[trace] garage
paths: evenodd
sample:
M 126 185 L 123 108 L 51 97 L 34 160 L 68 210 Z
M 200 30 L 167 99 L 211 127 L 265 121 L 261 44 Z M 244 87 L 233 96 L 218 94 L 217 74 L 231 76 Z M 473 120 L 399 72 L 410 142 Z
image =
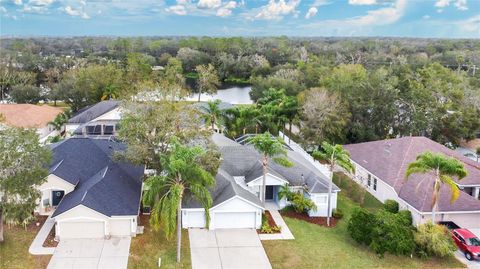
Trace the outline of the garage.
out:
M 205 212 L 203 211 L 187 211 L 183 213 L 183 217 L 182 221 L 183 225 L 183 228 L 204 228 L 205 226 Z M 212 214 L 212 212 L 209 213 Z
M 131 233 L 132 227 L 132 219 L 110 219 L 110 235 L 113 236 L 131 236 L 132 232 Z
M 252 228 L 252 229 L 256 228 L 256 212 L 215 212 L 214 215 L 214 221 L 213 223 L 214 229 L 219 229 L 240 228 Z
M 62 238 L 105 238 L 105 223 L 102 221 L 66 221 L 64 222 L 57 222 L 57 234 Z

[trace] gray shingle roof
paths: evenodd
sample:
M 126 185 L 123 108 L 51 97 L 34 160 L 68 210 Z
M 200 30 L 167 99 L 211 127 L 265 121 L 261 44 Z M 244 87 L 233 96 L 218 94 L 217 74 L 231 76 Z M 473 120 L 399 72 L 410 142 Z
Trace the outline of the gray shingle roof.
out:
M 124 150 L 125 146 L 119 142 L 103 139 L 79 138 L 70 138 L 52 148 L 54 160 L 49 172 L 75 185 L 75 189 L 64 197 L 53 214 L 54 217 L 79 205 L 83 205 L 103 214 L 108 216 L 129 215 L 137 215 L 140 204 L 142 180 L 144 171 L 143 166 L 136 166 L 129 163 L 113 161 L 113 152 Z
M 79 124 L 84 124 L 116 108 L 120 105 L 120 101 L 110 100 L 106 100 L 108 101 L 103 101 L 91 106 L 86 107 L 78 111 L 73 117 L 68 120 L 68 123 Z
M 432 191 L 434 178 L 431 174 L 413 174 L 408 181 L 405 178 L 405 174 L 408 164 L 414 161 L 418 155 L 426 151 L 440 153 L 457 159 L 463 162 L 468 172 L 468 176 L 457 182 L 462 185 L 475 184 L 480 184 L 480 164 L 473 161 L 452 150 L 425 137 L 405 137 L 401 138 L 346 145 L 344 147 L 351 153 L 351 159 L 394 188 L 400 198 L 401 198 L 421 212 L 431 212 Z M 456 202 L 449 203 L 450 191 L 446 186 L 440 189 L 440 196 L 446 199 L 440 199 L 438 211 L 473 211 L 480 210 L 480 201 L 461 191 L 460 196 Z M 418 186 L 421 181 L 422 185 Z

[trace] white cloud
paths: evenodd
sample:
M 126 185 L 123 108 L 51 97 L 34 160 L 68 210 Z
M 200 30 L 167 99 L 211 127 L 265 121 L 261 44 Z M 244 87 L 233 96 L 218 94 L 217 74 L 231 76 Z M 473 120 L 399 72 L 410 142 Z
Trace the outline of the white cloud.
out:
M 422 19 L 426 20 L 430 19 L 430 15 L 426 15 L 422 16 Z
M 377 1 L 375 0 L 350 0 L 347 2 L 351 5 L 372 5 L 377 4 Z
M 282 19 L 285 15 L 294 14 L 298 14 L 296 7 L 300 4 L 300 0 L 270 0 L 268 4 L 260 7 L 258 13 L 254 17 L 255 19 L 276 20 Z
M 55 0 L 31 0 L 27 3 L 30 5 L 39 6 L 47 6 L 51 5 L 54 1 Z
M 22 5 L 23 4 L 22 0 L 13 0 L 13 3 L 16 5 Z
M 305 16 L 306 19 L 309 19 L 317 14 L 318 10 L 316 7 L 310 7 Z
M 7 13 L 7 11 L 5 7 L 1 6 L 0 7 L 0 13 Z
M 440 8 L 436 11 L 440 13 L 441 13 L 445 7 L 449 6 L 452 1 L 453 0 L 437 0 L 435 3 L 435 7 Z M 463 11 L 468 10 L 467 1 L 468 0 L 455 0 L 454 6 L 459 10 Z
M 80 17 L 84 19 L 88 19 L 90 18 L 88 14 L 81 10 L 79 10 L 75 9 L 70 6 L 67 6 L 63 9 L 65 13 L 71 16 L 78 17 Z
M 229 9 L 233 9 L 237 7 L 237 2 L 233 1 L 230 1 L 224 5 L 223 8 Z
M 217 10 L 216 15 L 216 16 L 223 17 L 227 17 L 231 15 L 232 14 L 232 10 L 236 8 L 237 6 L 237 2 L 233 1 L 230 1 L 226 3 L 221 7 Z
M 468 19 L 456 22 L 457 26 L 463 31 L 472 32 L 477 34 L 480 35 L 480 15 L 476 15 L 476 16 L 469 18 Z
M 454 4 L 457 9 L 463 11 L 468 10 L 467 1 L 468 0 L 457 0 L 455 4 Z
M 168 7 L 164 10 L 170 13 L 177 14 L 175 15 L 180 15 L 182 16 L 187 14 L 187 10 L 186 10 L 185 6 L 181 5 L 176 5 Z
M 197 3 L 198 8 L 205 9 L 214 9 L 220 7 L 222 3 L 221 0 L 199 0 L 198 5 Z
M 368 11 L 366 15 L 357 17 L 350 20 L 352 24 L 365 25 L 385 25 L 393 23 L 400 19 L 404 15 L 407 2 L 406 0 L 397 0 L 393 6 Z
M 24 5 L 22 10 L 21 11 L 25 13 L 32 13 L 43 14 L 48 12 L 48 7 L 44 6 L 36 6 Z

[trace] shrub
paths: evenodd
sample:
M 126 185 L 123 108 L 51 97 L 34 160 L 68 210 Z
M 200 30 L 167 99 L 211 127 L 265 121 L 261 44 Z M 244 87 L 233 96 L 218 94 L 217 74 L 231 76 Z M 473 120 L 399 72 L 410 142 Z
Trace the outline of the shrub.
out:
M 350 235 L 356 242 L 368 245 L 370 245 L 371 241 L 371 235 L 373 227 L 375 223 L 375 215 L 372 213 L 362 208 L 355 208 L 351 217 L 349 221 L 347 229 Z
M 333 210 L 332 215 L 334 218 L 338 219 L 342 219 L 344 215 L 342 210 L 338 208 L 337 208 Z
M 441 257 L 451 256 L 456 249 L 456 247 L 447 229 L 443 226 L 434 224 L 431 221 L 426 223 L 418 226 L 417 232 L 415 233 L 414 238 L 417 248 L 419 255 L 425 257 L 434 256 Z
M 269 222 L 262 224 L 261 231 L 263 233 L 268 233 L 266 234 L 273 233 L 272 229 L 268 223 Z
M 399 209 L 399 204 L 395 200 L 387 199 L 384 203 L 384 209 L 387 211 L 395 214 L 398 213 Z
M 305 196 L 300 193 L 293 193 L 291 202 L 294 209 L 297 213 L 300 213 L 307 212 L 310 210 L 316 210 L 317 208 L 315 204 L 312 200 L 309 199 L 304 197 Z
M 370 247 L 383 258 L 385 251 L 396 255 L 409 255 L 413 253 L 415 249 L 414 233 L 414 226 L 406 224 L 403 215 L 399 214 L 394 214 L 385 210 L 382 210 L 376 214 L 374 227 L 371 233 L 371 240 Z
M 411 212 L 408 210 L 401 210 L 396 214 L 398 214 L 400 218 L 406 226 L 407 225 L 412 225 L 412 223 L 413 221 Z

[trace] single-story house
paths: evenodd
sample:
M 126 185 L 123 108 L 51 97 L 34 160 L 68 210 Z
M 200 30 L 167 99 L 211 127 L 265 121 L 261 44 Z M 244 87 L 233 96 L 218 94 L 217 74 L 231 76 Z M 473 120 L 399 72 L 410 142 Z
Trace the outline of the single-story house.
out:
M 31 129 L 35 129 L 39 137 L 40 143 L 44 143 L 48 138 L 59 134 L 49 122 L 53 121 L 57 115 L 63 112 L 62 108 L 45 105 L 21 104 L 0 104 L 0 112 L 5 118 L 5 124 L 15 127 Z
M 112 100 L 105 100 L 91 106 L 83 108 L 70 118 L 66 124 L 66 131 L 68 135 L 76 134 L 74 135 L 95 136 L 109 136 L 117 134 L 118 124 L 121 118 L 120 105 L 120 101 Z
M 50 215 L 56 222 L 55 227 L 56 237 L 60 239 L 67 238 L 101 238 L 111 236 L 135 236 L 137 229 L 137 217 L 139 213 L 140 207 L 144 167 L 124 162 L 118 162 L 113 159 L 114 152 L 126 149 L 123 144 L 110 139 L 98 139 L 74 137 L 52 145 L 53 161 L 49 169 L 49 174 L 46 181 L 37 188 L 41 193 L 41 199 L 36 210 L 39 214 Z
M 211 191 L 213 205 L 210 211 L 211 219 L 209 229 L 228 228 L 260 228 L 262 221 L 262 213 L 265 209 L 259 199 L 263 177 L 263 170 L 260 153 L 248 144 L 241 144 L 226 137 L 221 134 L 215 133 L 211 137 L 221 153 L 221 163 L 216 178 L 216 185 Z M 306 152 L 302 152 L 299 148 L 295 151 L 286 144 L 288 159 L 293 163 L 293 167 L 284 167 L 272 161 L 269 165 L 266 181 L 266 202 L 276 208 L 283 208 L 290 202 L 279 198 L 278 194 L 280 187 L 286 184 L 293 191 L 302 193 L 316 204 L 317 210 L 308 212 L 310 216 L 327 216 L 327 205 L 328 177 L 316 165 L 312 159 L 308 159 Z M 192 198 L 185 200 L 182 209 L 182 224 L 183 228 L 205 227 L 205 213 L 200 204 Z M 331 200 L 332 210 L 336 208 L 337 194 L 340 189 L 334 185 Z
M 402 209 L 409 209 L 412 213 L 414 224 L 423 223 L 431 218 L 434 176 L 430 174 L 412 174 L 410 179 L 406 180 L 406 170 L 408 165 L 415 160 L 418 155 L 426 151 L 441 153 L 447 156 L 455 158 L 463 163 L 469 175 L 461 180 L 456 180 L 456 184 L 461 191 L 458 199 L 454 203 L 450 202 L 451 192 L 448 186 L 441 186 L 436 221 L 453 221 L 462 227 L 469 228 L 480 228 L 480 164 L 448 148 L 425 137 L 404 137 L 400 138 L 353 144 L 343 146 L 351 153 L 351 161 L 355 164 L 356 168 L 354 179 L 364 187 L 379 200 L 383 202 L 388 199 L 396 200 Z

